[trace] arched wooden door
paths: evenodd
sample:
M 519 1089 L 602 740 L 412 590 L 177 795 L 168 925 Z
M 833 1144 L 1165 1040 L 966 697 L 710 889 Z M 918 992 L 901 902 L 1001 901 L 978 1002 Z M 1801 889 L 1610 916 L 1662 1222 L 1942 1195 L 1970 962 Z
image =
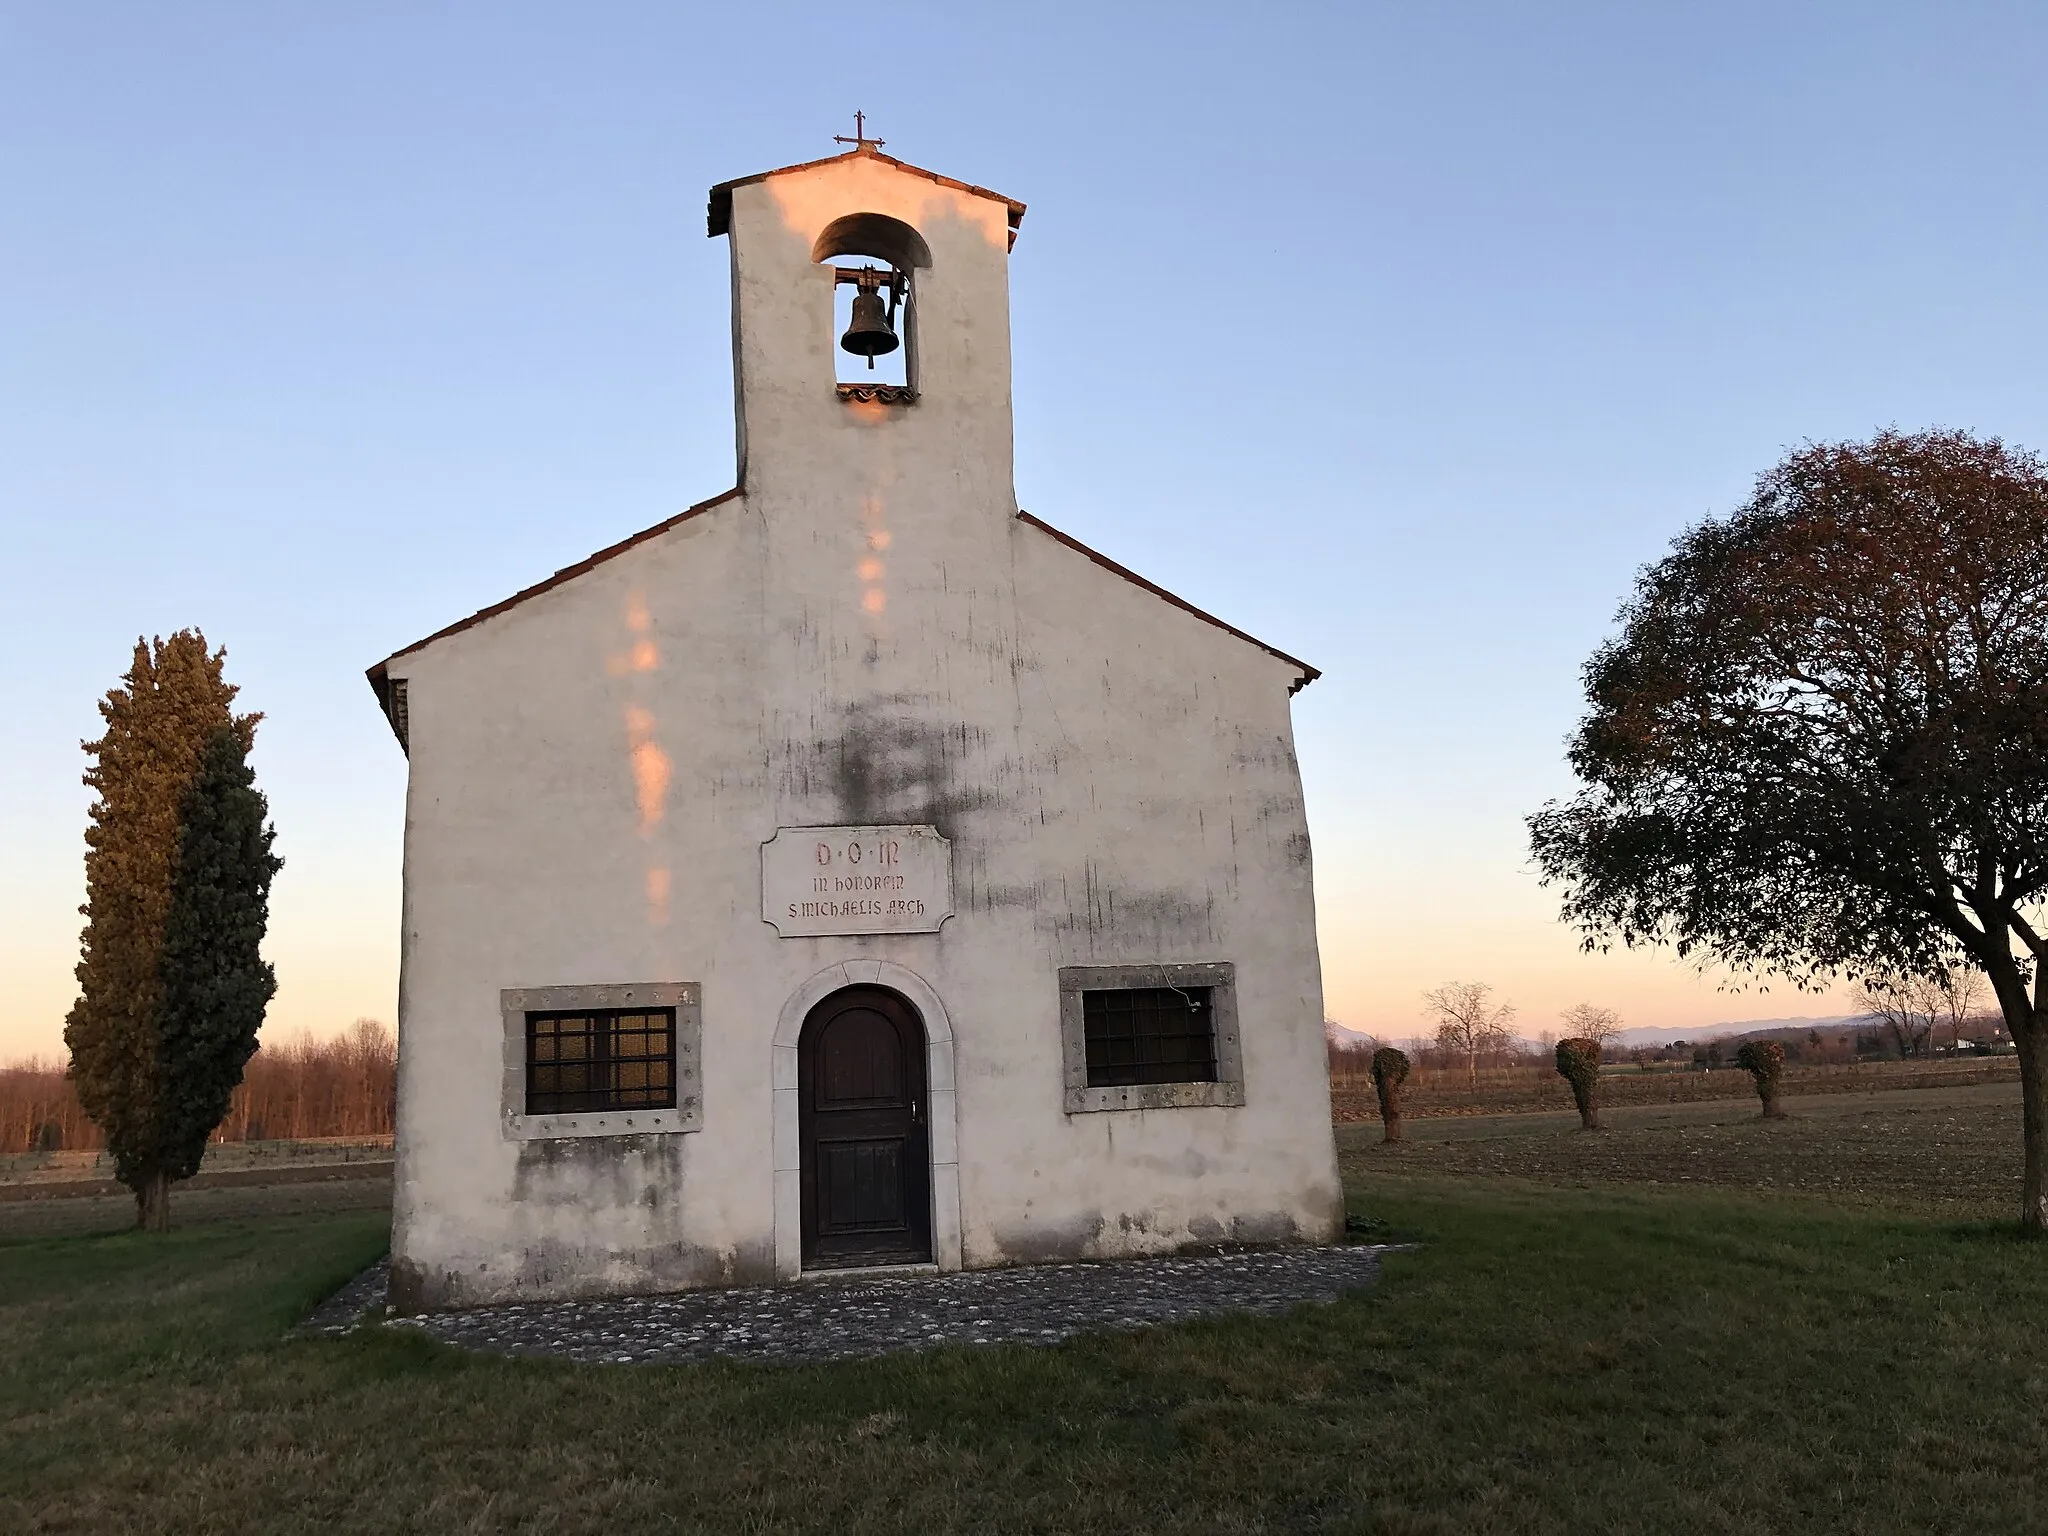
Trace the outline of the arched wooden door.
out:
M 931 1260 L 926 1040 L 922 1018 L 902 996 L 881 987 L 855 986 L 833 993 L 811 1009 L 799 1039 L 799 1126 L 802 1179 L 802 1257 L 806 1269 L 923 1262 Z

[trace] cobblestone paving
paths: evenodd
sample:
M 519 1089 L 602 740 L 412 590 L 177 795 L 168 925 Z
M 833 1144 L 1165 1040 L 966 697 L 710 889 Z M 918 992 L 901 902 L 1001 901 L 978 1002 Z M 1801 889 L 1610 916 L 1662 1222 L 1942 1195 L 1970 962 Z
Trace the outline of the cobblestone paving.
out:
M 388 1292 L 389 1259 L 382 1259 L 370 1266 L 317 1306 L 295 1331 L 302 1335 L 329 1335 L 349 1332 L 365 1320 L 365 1315 L 374 1306 L 377 1318 L 382 1318 Z
M 673 1363 L 718 1357 L 809 1363 L 954 1344 L 1053 1343 L 1089 1330 L 1136 1328 L 1231 1312 L 1274 1315 L 1306 1302 L 1329 1301 L 1372 1282 L 1383 1246 L 1349 1247 L 1036 1267 L 937 1275 L 827 1279 L 787 1285 L 579 1302 L 519 1304 L 393 1320 L 385 1326 L 413 1328 L 449 1343 L 489 1352 L 613 1363 Z M 302 1332 L 343 1332 L 382 1296 L 382 1274 L 373 1269 L 314 1314 Z

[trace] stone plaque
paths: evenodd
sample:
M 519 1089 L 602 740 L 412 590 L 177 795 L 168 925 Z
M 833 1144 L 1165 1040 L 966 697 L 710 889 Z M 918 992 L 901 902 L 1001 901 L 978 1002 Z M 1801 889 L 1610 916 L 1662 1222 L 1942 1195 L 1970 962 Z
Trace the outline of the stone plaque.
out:
M 953 911 L 950 842 L 929 825 L 782 828 L 762 848 L 762 916 L 784 937 L 854 934 L 935 932 Z

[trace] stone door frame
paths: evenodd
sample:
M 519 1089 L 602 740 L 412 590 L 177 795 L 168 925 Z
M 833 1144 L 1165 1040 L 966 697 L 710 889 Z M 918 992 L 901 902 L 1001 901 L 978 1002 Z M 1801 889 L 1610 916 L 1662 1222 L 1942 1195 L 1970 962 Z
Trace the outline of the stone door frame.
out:
M 809 978 L 790 995 L 780 1011 L 772 1047 L 772 1121 L 775 1266 L 779 1279 L 796 1279 L 802 1272 L 802 1192 L 798 1047 L 804 1022 L 816 1004 L 845 987 L 878 985 L 898 993 L 923 1017 L 927 1041 L 926 1086 L 929 1127 L 932 1255 L 939 1271 L 955 1271 L 963 1267 L 958 1157 L 954 1041 L 950 1018 L 936 991 L 912 970 L 888 960 L 848 960 L 828 967 Z

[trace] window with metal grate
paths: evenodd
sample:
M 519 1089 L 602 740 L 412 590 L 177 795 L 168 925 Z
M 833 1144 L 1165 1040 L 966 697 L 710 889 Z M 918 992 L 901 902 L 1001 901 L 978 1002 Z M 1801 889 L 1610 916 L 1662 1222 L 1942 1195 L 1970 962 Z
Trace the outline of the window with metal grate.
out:
M 1087 1085 L 1092 1088 L 1169 1083 L 1214 1082 L 1217 1076 L 1211 989 L 1168 987 L 1083 991 L 1082 1000 Z
M 570 1114 L 591 1111 L 671 1108 L 676 1106 L 675 1010 L 665 1009 L 571 1011 L 526 1013 L 526 1113 L 532 1115 Z

